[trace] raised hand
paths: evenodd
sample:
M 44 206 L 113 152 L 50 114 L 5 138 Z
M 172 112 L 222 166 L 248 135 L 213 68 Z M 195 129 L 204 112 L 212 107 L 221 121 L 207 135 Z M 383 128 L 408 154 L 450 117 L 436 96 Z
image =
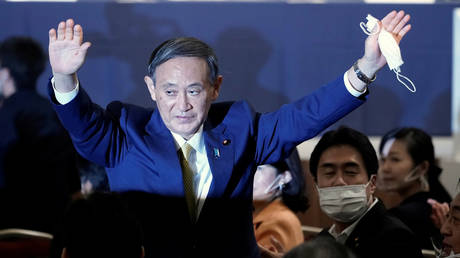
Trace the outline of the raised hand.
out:
M 407 24 L 410 19 L 410 15 L 406 14 L 402 10 L 398 12 L 394 11 L 387 14 L 379 23 L 379 29 L 384 29 L 392 34 L 398 44 L 411 28 L 411 24 Z M 374 72 L 374 73 L 384 66 L 386 63 L 385 57 L 381 53 L 378 43 L 378 33 L 371 35 L 366 39 L 365 48 L 365 52 L 364 56 L 361 61 L 363 62 L 362 66 L 366 65 L 368 66 L 372 66 L 370 71 Z
M 57 31 L 53 28 L 49 30 L 49 58 L 56 84 L 55 83 L 57 89 L 64 92 L 71 90 L 75 85 L 76 77 L 76 73 L 83 64 L 86 56 L 87 51 L 91 44 L 90 42 L 83 43 L 83 31 L 80 25 L 75 25 L 73 19 L 68 19 L 66 22 L 62 21 L 59 23 Z

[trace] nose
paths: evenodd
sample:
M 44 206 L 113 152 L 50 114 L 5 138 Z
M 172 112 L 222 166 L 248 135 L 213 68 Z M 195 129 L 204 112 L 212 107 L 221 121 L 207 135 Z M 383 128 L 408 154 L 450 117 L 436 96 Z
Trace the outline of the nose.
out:
M 380 167 L 379 172 L 385 173 L 389 173 L 391 170 L 390 171 L 391 166 L 390 166 L 388 161 L 382 159 L 380 163 Z
M 177 101 L 177 105 L 180 111 L 183 112 L 188 111 L 191 107 L 191 106 L 189 102 L 188 97 L 186 93 L 187 92 L 181 92 L 178 94 Z
M 344 179 L 342 175 L 342 173 L 338 173 L 334 180 L 333 185 L 334 186 L 343 186 L 347 185 L 347 184 Z

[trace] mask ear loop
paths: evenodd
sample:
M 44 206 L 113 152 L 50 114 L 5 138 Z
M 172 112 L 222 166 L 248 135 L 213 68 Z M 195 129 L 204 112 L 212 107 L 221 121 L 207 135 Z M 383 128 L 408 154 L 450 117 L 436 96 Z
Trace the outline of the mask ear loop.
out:
M 397 77 L 397 80 L 405 86 L 410 92 L 414 93 L 416 92 L 416 88 L 413 82 L 407 77 L 401 74 L 395 69 L 393 69 Z M 412 87 L 410 87 L 400 79 L 400 77 L 404 79 L 410 83 Z
M 365 23 L 364 22 L 360 22 L 360 26 L 363 32 L 368 35 L 371 36 L 369 35 L 374 35 L 378 33 L 379 31 L 379 26 L 380 26 L 377 22 L 378 29 L 374 32 L 373 33 L 369 31 L 368 30 L 368 29 Z

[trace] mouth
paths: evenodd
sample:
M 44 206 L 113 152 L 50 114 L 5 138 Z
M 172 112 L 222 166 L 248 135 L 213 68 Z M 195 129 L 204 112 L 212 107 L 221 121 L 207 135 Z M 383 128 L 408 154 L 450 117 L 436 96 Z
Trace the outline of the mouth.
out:
M 189 122 L 193 120 L 195 116 L 191 115 L 178 115 L 174 117 L 181 122 L 185 122 L 183 123 Z

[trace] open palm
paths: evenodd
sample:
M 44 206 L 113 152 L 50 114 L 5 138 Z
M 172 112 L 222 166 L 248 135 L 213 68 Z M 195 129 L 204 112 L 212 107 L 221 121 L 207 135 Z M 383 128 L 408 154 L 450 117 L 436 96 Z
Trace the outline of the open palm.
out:
M 50 63 L 54 74 L 70 75 L 76 73 L 83 64 L 86 56 L 87 50 L 91 45 L 88 41 L 82 44 L 83 38 L 83 31 L 80 25 L 74 25 L 73 19 L 69 19 L 65 22 L 59 23 L 57 31 L 54 28 L 49 31 L 49 53 Z
M 392 11 L 383 18 L 380 24 L 387 31 L 391 33 L 398 44 L 407 32 L 411 29 L 411 25 L 406 23 L 410 20 L 410 16 L 405 14 L 404 11 Z M 386 63 L 386 59 L 382 54 L 379 47 L 377 37 L 378 39 L 378 33 L 370 36 L 366 39 L 365 48 L 365 53 L 364 57 L 369 61 L 375 63 L 379 68 L 383 67 Z

